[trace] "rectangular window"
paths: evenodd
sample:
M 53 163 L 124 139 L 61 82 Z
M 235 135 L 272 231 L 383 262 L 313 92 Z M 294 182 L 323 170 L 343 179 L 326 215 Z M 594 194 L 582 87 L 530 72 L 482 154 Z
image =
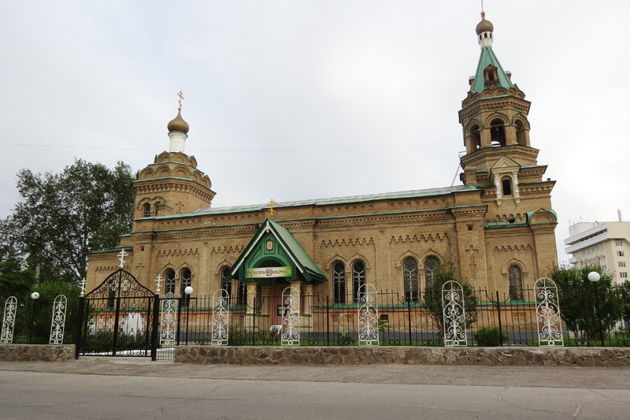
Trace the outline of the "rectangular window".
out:
M 628 278 L 628 273 L 626 272 L 620 272 L 619 275 L 620 273 L 620 278 Z
M 616 239 L 615 241 L 615 245 L 618 246 L 623 246 L 623 240 L 621 239 Z
M 617 251 L 617 256 L 622 257 L 625 255 L 624 252 L 625 251 Z
M 618 263 L 618 267 L 626 267 L 626 262 L 624 261 L 619 261 Z

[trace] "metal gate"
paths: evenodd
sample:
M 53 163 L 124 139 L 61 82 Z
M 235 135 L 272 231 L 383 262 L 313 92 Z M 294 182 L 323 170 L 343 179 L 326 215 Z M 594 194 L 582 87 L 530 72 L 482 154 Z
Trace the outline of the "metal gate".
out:
M 159 309 L 159 298 L 150 290 L 138 282 L 134 276 L 123 269 L 119 269 L 106 278 L 100 285 L 80 299 L 80 304 L 77 331 L 77 341 L 76 356 L 95 356 L 152 357 L 155 361 L 155 356 L 157 345 L 157 325 Z

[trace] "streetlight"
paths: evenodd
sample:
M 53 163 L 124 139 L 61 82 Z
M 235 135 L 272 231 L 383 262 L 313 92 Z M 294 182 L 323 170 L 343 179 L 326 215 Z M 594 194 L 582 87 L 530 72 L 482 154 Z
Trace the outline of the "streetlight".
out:
M 600 334 L 600 338 L 602 347 L 604 346 L 604 338 L 601 319 L 600 313 L 599 302 L 600 299 L 599 294 L 599 288 L 596 284 L 600 281 L 601 277 L 599 273 L 595 271 L 590 271 L 587 276 L 588 280 L 592 283 L 595 289 L 596 301 L 596 311 L 599 330 Z
M 189 320 L 189 308 L 190 296 L 193 292 L 194 291 L 192 287 L 191 286 L 187 286 L 186 288 L 185 286 L 184 292 L 186 295 L 186 329 L 185 344 L 188 345 L 188 340 Z
M 35 302 L 40 298 L 40 294 L 37 292 L 32 292 L 30 296 L 32 300 L 31 321 L 29 337 L 29 344 L 33 344 L 32 342 L 33 332 L 35 321 Z

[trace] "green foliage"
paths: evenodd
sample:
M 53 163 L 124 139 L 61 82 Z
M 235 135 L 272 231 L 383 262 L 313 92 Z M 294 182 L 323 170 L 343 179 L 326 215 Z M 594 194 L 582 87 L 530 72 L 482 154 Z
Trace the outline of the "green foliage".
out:
M 617 286 L 616 290 L 621 301 L 621 316 L 625 323 L 626 329 L 630 329 L 630 282 L 625 281 L 621 285 Z
M 79 287 L 73 284 L 58 282 L 43 282 L 32 289 L 41 295 L 36 301 L 32 301 L 29 295 L 26 313 L 30 312 L 29 318 L 32 316 L 29 335 L 29 339 L 32 344 L 39 344 L 48 343 L 51 325 L 54 301 L 57 296 L 61 294 L 65 295 L 67 299 L 66 318 L 65 326 L 64 343 L 73 343 L 76 323 L 76 311 L 78 307 L 78 300 L 80 292 Z
M 439 327 L 438 331 L 443 331 L 443 317 L 442 294 L 442 286 L 447 282 L 451 280 L 457 280 L 456 271 L 452 261 L 440 267 L 435 274 L 432 282 L 427 282 L 425 287 L 424 302 L 426 308 L 432 318 Z M 469 329 L 477 320 L 477 310 L 476 312 L 477 300 L 473 288 L 467 282 L 459 282 L 462 286 L 464 297 L 466 316 L 466 325 Z
M 14 296 L 20 301 L 25 300 L 28 296 L 31 288 L 35 281 L 35 277 L 33 272 L 26 268 L 22 260 L 13 255 L 6 255 L 0 261 L 0 304 L 3 305 L 6 298 L 10 296 Z
M 111 352 L 113 348 L 113 343 L 114 337 L 113 330 L 108 330 L 106 331 L 100 331 L 94 334 L 88 334 L 83 338 L 82 351 L 89 353 L 94 352 L 98 353 L 103 352 Z M 116 347 L 117 347 L 117 351 L 128 350 L 142 350 L 150 348 L 149 338 L 145 332 L 140 332 L 133 334 L 124 334 L 119 330 Z
M 35 174 L 26 169 L 19 171 L 17 187 L 22 198 L 8 218 L 0 225 L 0 244 L 5 248 L 16 248 L 21 255 L 25 256 L 29 267 L 34 271 L 36 266 L 41 278 L 50 280 L 78 281 L 85 275 L 86 267 L 85 255 L 91 250 L 115 247 L 119 235 L 129 231 L 133 207 L 132 176 L 129 166 L 121 162 L 112 170 L 103 165 L 77 160 L 60 173 Z
M 575 332 L 578 342 L 582 345 L 591 345 L 599 343 L 601 339 L 601 335 L 605 335 L 621 317 L 623 312 L 623 302 L 621 297 L 612 286 L 612 279 L 598 267 L 585 267 L 578 269 L 571 269 L 559 268 L 552 272 L 551 277 L 557 284 L 559 291 L 559 302 L 562 318 L 569 330 Z M 600 281 L 595 283 L 589 281 L 587 277 L 590 271 L 597 271 L 601 277 Z
M 480 328 L 475 334 L 475 339 L 478 346 L 499 346 L 503 342 L 507 341 L 507 335 L 501 333 L 499 329 L 495 327 L 488 327 L 484 328 Z

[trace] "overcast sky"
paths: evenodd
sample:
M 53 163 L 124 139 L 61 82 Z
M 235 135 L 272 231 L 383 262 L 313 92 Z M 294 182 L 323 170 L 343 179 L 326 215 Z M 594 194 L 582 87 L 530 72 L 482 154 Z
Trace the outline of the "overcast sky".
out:
M 138 171 L 168 146 L 166 123 L 176 115 L 176 92 L 183 88 L 185 99 L 183 115 L 191 127 L 185 151 L 196 156 L 200 168 L 210 176 L 216 195 L 212 206 L 237 205 L 384 192 L 450 186 L 458 166 L 458 154 L 465 149 L 457 113 L 468 89 L 468 77 L 474 73 L 480 51 L 474 29 L 479 19 L 480 1 L 357 0 L 87 1 L 0 1 L 0 84 L 0 116 L 4 126 L 0 135 L 0 217 L 6 217 L 19 198 L 15 187 L 17 170 L 25 167 L 37 172 L 58 171 L 78 158 L 113 166 L 120 159 Z M 485 0 L 487 18 L 494 23 L 494 52 L 530 101 L 531 146 L 540 149 L 539 163 L 550 165 L 546 175 L 557 180 L 552 203 L 560 218 L 556 234 L 559 245 L 568 234 L 569 221 L 616 220 L 618 207 L 630 221 L 630 194 L 628 168 L 630 155 L 630 2 L 626 0 L 586 1 L 539 1 Z

